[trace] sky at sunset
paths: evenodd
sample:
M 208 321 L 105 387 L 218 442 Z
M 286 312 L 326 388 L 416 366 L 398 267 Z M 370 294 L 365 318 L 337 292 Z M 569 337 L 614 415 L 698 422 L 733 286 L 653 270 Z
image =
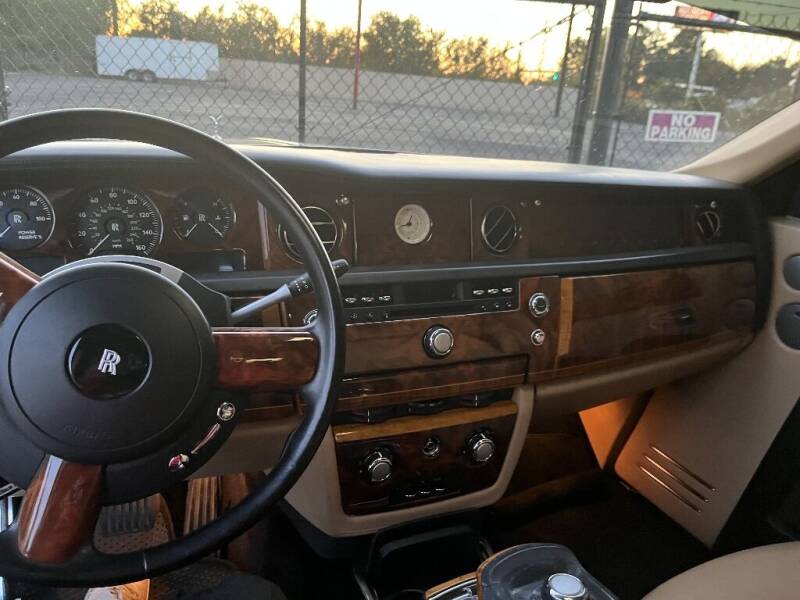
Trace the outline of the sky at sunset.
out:
M 487 36 L 494 45 L 502 47 L 509 43 L 519 50 L 528 69 L 549 71 L 557 69 L 563 53 L 567 24 L 557 24 L 568 16 L 570 8 L 568 4 L 506 0 L 363 0 L 363 24 L 367 25 L 376 12 L 389 11 L 404 17 L 415 15 L 428 27 L 443 31 L 450 37 Z M 738 33 L 714 33 L 705 35 L 706 48 L 713 48 L 735 66 L 762 62 L 773 57 L 787 58 L 793 62 L 800 60 L 800 44 L 779 38 Z M 330 27 L 355 26 L 357 11 L 357 0 L 307 0 L 308 19 L 322 21 Z M 289 24 L 299 11 L 299 0 L 248 0 L 263 4 L 273 11 L 284 24 Z M 236 6 L 236 0 L 178 0 L 182 10 L 192 13 L 209 4 L 215 8 L 221 4 L 227 9 Z M 591 12 L 578 5 L 573 30 L 573 36 L 587 37 Z M 645 10 L 653 13 L 674 14 L 676 2 L 664 4 L 645 4 Z M 674 33 L 673 27 L 661 25 L 665 31 Z M 605 17 L 608 22 L 612 8 L 610 3 Z M 515 59 L 517 50 L 509 54 Z

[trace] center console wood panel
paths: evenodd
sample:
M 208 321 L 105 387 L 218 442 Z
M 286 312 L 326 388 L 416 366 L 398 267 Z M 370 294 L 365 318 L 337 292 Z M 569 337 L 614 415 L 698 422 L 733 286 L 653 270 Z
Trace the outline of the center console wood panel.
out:
M 399 371 L 376 375 L 346 378 L 341 385 L 337 410 L 358 410 L 408 402 L 418 401 L 511 388 L 524 383 L 528 367 L 528 355 L 519 356 Z
M 493 485 L 500 474 L 516 419 L 517 405 L 507 400 L 484 408 L 457 409 L 430 416 L 414 416 L 395 419 L 379 425 L 349 425 L 337 426 L 333 428 L 344 513 L 351 515 L 368 514 L 426 503 L 487 488 Z M 363 458 L 377 448 L 385 448 L 393 455 L 394 469 L 391 478 L 386 483 L 370 484 L 363 478 Z M 471 461 L 465 449 L 468 439 L 480 430 L 490 432 L 496 445 L 495 456 L 489 461 L 480 465 Z M 421 450 L 426 440 L 433 436 L 440 440 L 441 450 L 437 457 L 427 458 Z

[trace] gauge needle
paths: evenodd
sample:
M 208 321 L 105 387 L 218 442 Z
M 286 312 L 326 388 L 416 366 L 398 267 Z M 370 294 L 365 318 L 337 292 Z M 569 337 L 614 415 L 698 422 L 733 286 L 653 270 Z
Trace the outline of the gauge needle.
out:
M 102 238 L 88 253 L 88 256 L 91 256 L 110 236 L 110 234 L 108 234 Z
M 0 238 L 1 238 L 13 227 L 9 226 L 1 233 L 0 234 Z
M 207 221 L 208 226 L 221 238 L 225 238 L 222 232 L 211 223 Z
M 184 237 L 186 237 L 188 238 L 194 230 L 195 230 L 199 223 L 194 223 L 191 228 L 187 231 L 185 232 Z

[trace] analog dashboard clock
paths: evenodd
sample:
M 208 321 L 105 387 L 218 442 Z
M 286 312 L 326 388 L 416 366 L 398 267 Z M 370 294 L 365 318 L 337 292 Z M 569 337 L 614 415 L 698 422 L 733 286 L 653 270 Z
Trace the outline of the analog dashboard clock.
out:
M 424 207 L 418 204 L 406 204 L 399 209 L 395 216 L 394 225 L 396 234 L 402 241 L 408 244 L 419 244 L 426 241 L 430 236 L 432 225 L 432 221 L 429 214 Z

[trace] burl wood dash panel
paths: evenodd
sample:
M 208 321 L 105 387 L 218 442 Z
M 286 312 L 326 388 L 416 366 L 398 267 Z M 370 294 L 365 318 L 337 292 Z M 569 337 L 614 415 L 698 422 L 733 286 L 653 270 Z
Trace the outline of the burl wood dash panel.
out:
M 573 373 L 580 367 L 606 365 L 611 361 L 634 361 L 645 358 L 655 351 L 670 349 L 679 354 L 685 346 L 745 335 L 752 331 L 755 307 L 756 287 L 754 266 L 747 261 L 711 265 L 599 276 L 568 278 L 561 280 L 561 324 L 556 361 L 555 374 L 563 376 Z

